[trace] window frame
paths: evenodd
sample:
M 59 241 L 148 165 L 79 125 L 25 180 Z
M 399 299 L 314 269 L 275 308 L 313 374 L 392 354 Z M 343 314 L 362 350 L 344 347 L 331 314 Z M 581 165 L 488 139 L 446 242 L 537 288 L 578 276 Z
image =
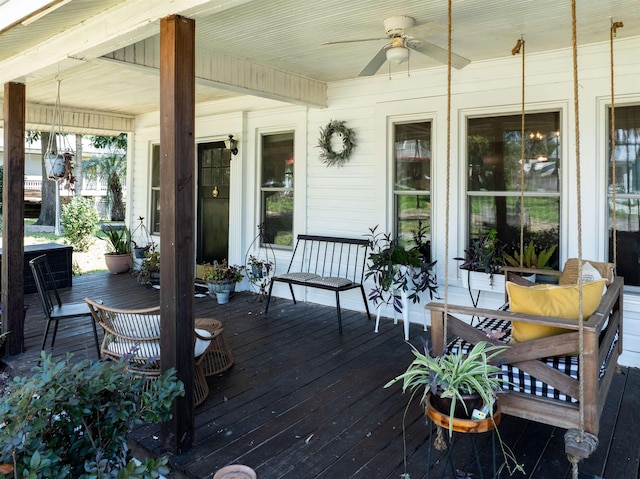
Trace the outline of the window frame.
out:
M 283 135 L 291 135 L 292 147 L 292 158 L 295 160 L 296 154 L 296 128 L 284 128 L 273 131 L 257 131 L 257 139 L 258 163 L 257 174 L 258 186 L 259 224 L 265 225 L 266 221 L 265 215 L 266 209 L 266 194 L 281 193 L 286 193 L 293 198 L 293 205 L 291 215 L 291 243 L 288 245 L 277 244 L 274 242 L 266 242 L 264 238 L 260 238 L 260 247 L 272 248 L 281 250 L 292 251 L 294 246 L 296 201 L 295 191 L 296 177 L 296 169 L 295 161 L 291 164 L 291 186 L 286 186 L 287 175 L 285 167 L 285 177 L 282 186 L 264 186 L 264 137 Z
M 471 204 L 471 198 L 488 197 L 502 197 L 508 202 L 509 198 L 518 200 L 521 194 L 519 184 L 517 190 L 511 191 L 486 190 L 478 189 L 470 190 L 470 164 L 468 140 L 470 133 L 469 120 L 488 119 L 503 117 L 520 117 L 522 113 L 515 108 L 511 109 L 484 109 L 460 111 L 461 134 L 459 138 L 461 155 L 460 170 L 461 179 L 460 202 L 464 211 L 459 213 L 464 222 L 459 230 L 459 236 L 460 252 L 468 247 L 472 235 Z M 568 139 L 565 110 L 567 105 L 555 105 L 551 104 L 537 108 L 533 106 L 527 108 L 526 115 L 549 114 L 556 114 L 559 134 L 559 140 L 556 148 L 559 159 L 557 186 L 557 191 L 538 191 L 525 189 L 524 195 L 525 199 L 546 198 L 557 198 L 558 206 L 558 218 L 557 229 L 558 233 L 556 254 L 558 265 L 562 265 L 563 254 L 566 250 L 564 227 L 563 221 L 567 216 L 565 194 L 565 184 L 567 180 L 568 158 L 566 147 Z M 525 117 L 525 129 L 529 130 L 527 122 Z
M 391 206 L 390 209 L 393 237 L 397 237 L 404 246 L 409 246 L 413 244 L 413 240 L 409 237 L 406 242 L 400 236 L 400 228 L 399 205 L 401 197 L 420 196 L 424 196 L 428 197 L 429 205 L 427 213 L 428 215 L 428 222 L 427 229 L 431 246 L 431 258 L 433 255 L 433 242 L 434 238 L 433 229 L 433 203 L 434 195 L 433 191 L 434 175 L 434 121 L 431 117 L 417 116 L 392 117 L 390 119 L 390 159 L 389 166 Z M 428 149 L 430 153 L 429 165 L 429 189 L 402 190 L 398 188 L 398 161 L 396 143 L 397 127 L 403 125 L 418 125 L 416 124 L 428 123 L 429 137 L 429 145 Z M 428 259 L 432 262 L 432 258 Z
M 611 143 L 611 104 L 610 101 L 603 105 L 603 121 L 599 123 L 603 126 L 604 130 L 603 151 L 602 155 L 604 168 L 603 176 L 604 206 L 604 240 L 605 245 L 603 254 L 607 261 L 613 262 L 612 227 L 612 216 L 610 212 L 610 203 L 613 197 L 613 193 L 611 187 Z M 640 207 L 640 185 L 635 193 L 624 192 L 616 191 L 616 201 L 632 200 L 638 202 L 638 207 Z M 616 113 L 625 108 L 635 108 L 640 109 L 640 98 L 622 103 L 615 103 Z M 635 280 L 627 275 L 625 277 L 625 289 L 634 292 L 640 292 L 640 281 L 636 284 L 630 284 Z M 618 233 L 617 237 L 618 241 L 618 263 L 629 260 L 628 255 L 620 255 L 622 235 L 619 233 L 623 230 L 617 229 Z M 638 243 L 640 243 L 640 226 L 635 232 L 639 235 Z M 616 146 L 620 146 L 620 142 L 616 138 Z M 616 164 L 621 160 L 616 155 Z M 628 233 L 635 233 L 631 229 Z M 640 180 L 635 180 L 638 185 Z M 617 173 L 616 179 L 620 178 Z M 638 121 L 640 125 L 640 117 Z M 619 125 L 619 121 L 615 124 Z
M 151 143 L 149 163 L 149 212 L 148 216 L 149 220 L 149 231 L 151 235 L 160 235 L 160 174 L 159 176 L 160 168 L 160 144 L 159 143 Z M 154 186 L 154 162 L 158 161 L 158 184 Z

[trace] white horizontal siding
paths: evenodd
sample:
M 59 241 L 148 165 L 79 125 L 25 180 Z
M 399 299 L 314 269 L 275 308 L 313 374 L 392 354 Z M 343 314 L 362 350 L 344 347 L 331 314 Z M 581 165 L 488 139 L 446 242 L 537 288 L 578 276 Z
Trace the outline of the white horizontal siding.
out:
M 445 238 L 445 191 L 447 111 L 446 90 L 446 67 L 393 75 L 391 79 L 381 76 L 329 83 L 327 109 L 277 108 L 278 103 L 244 97 L 238 104 L 228 101 L 198 106 L 197 138 L 219 136 L 239 132 L 241 154 L 233 160 L 241 179 L 231 194 L 241 206 L 239 218 L 232 218 L 232 223 L 239 223 L 236 247 L 242 256 L 255 236 L 255 225 L 259 220 L 259 150 L 257 143 L 261 132 L 296 130 L 295 195 L 295 232 L 354 237 L 366 235 L 371 227 L 379 225 L 378 231 L 390 231 L 392 227 L 391 166 L 388 157 L 388 118 L 403 119 L 421 117 L 433 122 L 433 249 L 439 283 L 444 284 L 444 265 L 449 262 L 449 302 L 471 305 L 468 291 L 462 287 L 454 257 L 462 254 L 465 242 L 466 214 L 464 154 L 466 117 L 470 115 L 520 114 L 520 57 L 506 56 L 499 60 L 474 63 L 452 74 L 450 232 Z M 583 230 L 583 256 L 599 260 L 605 259 L 606 229 L 605 145 L 606 131 L 604 111 L 609 102 L 609 60 L 608 43 L 581 48 L 579 60 Z M 560 110 L 561 116 L 563 150 L 561 251 L 563 259 L 577 255 L 575 199 L 576 195 L 573 117 L 573 83 L 570 49 L 527 56 L 526 95 L 527 111 Z M 357 147 L 344 167 L 328 167 L 319 161 L 318 139 L 320 130 L 331 120 L 344 120 L 356 133 Z M 616 70 L 617 103 L 640 103 L 640 64 L 635 60 L 640 39 L 617 40 L 616 53 L 619 63 Z M 629 287 L 625 298 L 624 351 L 621 362 L 640 367 L 640 296 Z M 136 164 L 148 156 L 144 151 L 157 123 L 144 116 L 135 121 L 146 128 L 137 135 Z M 300 298 L 330 305 L 335 303 L 335 294 L 316 290 L 299 291 Z M 363 310 L 360 294 L 353 292 L 340 301 L 345 308 Z M 493 307 L 504 302 L 501 294 L 481 293 L 480 306 Z M 418 324 L 423 322 L 423 303 L 410 305 L 410 319 Z M 228 110 L 244 112 L 231 129 L 222 119 Z M 291 253 L 277 250 L 278 272 L 286 269 Z M 289 297 L 288 288 L 275 287 L 274 294 Z M 392 311 L 386 307 L 382 314 L 392 316 Z M 144 181 L 143 171 L 134 180 Z

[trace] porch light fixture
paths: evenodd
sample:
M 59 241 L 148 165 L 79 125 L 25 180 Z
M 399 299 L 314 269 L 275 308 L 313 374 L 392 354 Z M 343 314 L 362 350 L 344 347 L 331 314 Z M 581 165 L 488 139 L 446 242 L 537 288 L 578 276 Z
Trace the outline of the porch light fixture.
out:
M 409 49 L 403 46 L 394 46 L 387 49 L 386 54 L 387 59 L 390 63 L 399 64 L 406 62 L 409 58 Z
M 225 148 L 229 150 L 233 155 L 237 155 L 238 153 L 238 147 L 237 149 L 238 142 L 233 137 L 233 135 L 229 135 L 229 139 L 224 141 L 225 145 Z

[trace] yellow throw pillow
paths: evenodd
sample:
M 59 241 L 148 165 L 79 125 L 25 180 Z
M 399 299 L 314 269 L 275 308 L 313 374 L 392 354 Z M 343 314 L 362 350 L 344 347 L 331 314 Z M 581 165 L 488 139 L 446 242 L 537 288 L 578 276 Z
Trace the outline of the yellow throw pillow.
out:
M 540 316 L 579 320 L 579 285 L 538 285 L 531 287 L 522 286 L 507 281 L 506 286 L 509 298 L 509 303 L 511 312 L 530 314 Z M 555 335 L 567 332 L 565 329 L 528 323 L 512 321 L 512 342 L 521 342 Z M 599 305 L 606 280 L 602 279 L 596 281 L 583 283 L 583 316 L 585 320 L 595 312 Z

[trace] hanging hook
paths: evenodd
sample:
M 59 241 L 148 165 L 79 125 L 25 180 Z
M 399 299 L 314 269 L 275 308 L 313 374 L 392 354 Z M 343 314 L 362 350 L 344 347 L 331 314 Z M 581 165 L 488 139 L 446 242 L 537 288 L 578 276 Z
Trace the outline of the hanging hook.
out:
M 613 19 L 611 19 L 611 29 L 614 37 L 616 37 L 618 28 L 622 28 L 624 26 L 623 22 L 619 21 L 617 22 L 613 22 Z
M 521 49 L 524 45 L 524 40 L 522 36 L 518 39 L 516 44 L 511 51 L 512 55 L 516 55 L 520 53 Z

